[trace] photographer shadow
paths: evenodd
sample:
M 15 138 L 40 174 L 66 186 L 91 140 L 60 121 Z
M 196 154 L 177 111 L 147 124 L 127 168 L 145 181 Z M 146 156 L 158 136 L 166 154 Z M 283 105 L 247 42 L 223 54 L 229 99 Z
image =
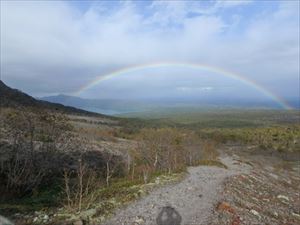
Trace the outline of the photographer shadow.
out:
M 181 216 L 180 215 L 174 208 L 170 206 L 165 206 L 158 215 L 156 219 L 156 221 L 157 225 L 180 225 L 182 220 Z

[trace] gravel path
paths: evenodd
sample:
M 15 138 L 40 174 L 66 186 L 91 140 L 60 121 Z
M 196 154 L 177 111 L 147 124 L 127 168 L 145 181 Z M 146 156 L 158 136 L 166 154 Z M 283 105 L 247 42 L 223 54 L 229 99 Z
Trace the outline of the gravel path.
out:
M 229 167 L 226 169 L 216 167 L 206 166 L 190 167 L 188 170 L 189 173 L 185 179 L 179 183 L 174 185 L 168 185 L 155 190 L 145 197 L 131 204 L 125 208 L 116 211 L 114 216 L 104 224 L 107 225 L 157 225 L 157 218 L 164 207 L 168 207 L 165 209 L 171 211 L 171 207 L 177 211 L 181 218 L 181 222 L 174 223 L 167 223 L 167 212 L 163 213 L 161 220 L 165 222 L 158 225 L 197 225 L 208 224 L 212 215 L 213 210 L 220 197 L 220 193 L 222 190 L 222 184 L 225 178 L 242 173 L 246 173 L 250 169 L 248 165 L 241 164 L 236 161 L 237 157 L 222 156 L 221 161 Z M 175 213 L 173 213 L 174 220 L 176 219 Z

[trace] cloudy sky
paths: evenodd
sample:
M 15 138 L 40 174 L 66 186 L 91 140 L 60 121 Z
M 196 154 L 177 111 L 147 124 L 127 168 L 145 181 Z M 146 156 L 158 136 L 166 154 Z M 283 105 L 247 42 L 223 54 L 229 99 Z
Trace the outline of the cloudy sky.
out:
M 283 98 L 299 97 L 299 1 L 285 1 L 217 0 L 215 1 L 52 1 L 1 1 L 1 79 L 9 85 L 27 92 L 35 96 L 46 96 L 60 93 L 73 94 L 97 77 L 130 66 L 161 62 L 188 63 L 202 64 L 239 74 L 259 84 L 269 91 Z M 166 68 L 146 69 L 114 77 L 99 84 L 81 93 L 79 96 L 97 98 L 116 98 L 188 96 L 213 96 L 266 97 L 252 87 L 217 73 L 173 66 Z

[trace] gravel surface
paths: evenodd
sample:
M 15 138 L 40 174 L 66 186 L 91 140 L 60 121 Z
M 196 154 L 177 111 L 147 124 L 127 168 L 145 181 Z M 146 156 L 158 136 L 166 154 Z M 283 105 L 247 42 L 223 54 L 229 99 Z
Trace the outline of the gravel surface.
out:
M 171 207 L 177 211 L 181 217 L 181 221 L 179 222 L 168 223 L 166 218 L 168 214 L 164 213 L 161 218 L 165 222 L 158 225 L 180 225 L 195 225 L 208 224 L 213 214 L 213 210 L 215 206 L 220 198 L 220 194 L 223 188 L 223 181 L 230 176 L 248 172 L 250 168 L 245 164 L 237 163 L 237 156 L 230 157 L 228 156 L 224 156 L 220 158 L 222 162 L 229 167 L 226 169 L 209 166 L 190 167 L 186 178 L 179 183 L 162 187 L 155 190 L 145 197 L 129 205 L 125 208 L 117 210 L 110 220 L 106 221 L 104 225 L 137 225 L 141 224 L 148 225 L 157 225 L 157 218 L 164 207 L 172 210 Z

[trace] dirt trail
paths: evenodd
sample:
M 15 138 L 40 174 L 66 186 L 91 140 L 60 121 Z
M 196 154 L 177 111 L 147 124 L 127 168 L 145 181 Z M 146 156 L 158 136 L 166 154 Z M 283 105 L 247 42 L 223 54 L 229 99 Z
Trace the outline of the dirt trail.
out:
M 192 167 L 188 169 L 188 174 L 186 178 L 178 184 L 165 186 L 155 190 L 147 196 L 131 204 L 125 208 L 116 211 L 114 216 L 103 224 L 108 225 L 137 225 L 141 224 L 148 225 L 157 225 L 156 219 L 164 207 L 169 206 L 175 209 L 179 214 L 181 218 L 181 223 L 176 223 L 183 225 L 195 225 L 208 224 L 213 214 L 213 209 L 220 198 L 220 194 L 223 188 L 222 184 L 227 177 L 243 173 L 247 173 L 250 169 L 249 165 L 238 163 L 238 156 L 222 156 L 221 160 L 229 169 L 217 168 L 219 167 L 204 166 Z M 167 214 L 163 214 L 162 220 L 166 220 Z M 161 225 L 166 225 L 169 223 L 162 223 Z

